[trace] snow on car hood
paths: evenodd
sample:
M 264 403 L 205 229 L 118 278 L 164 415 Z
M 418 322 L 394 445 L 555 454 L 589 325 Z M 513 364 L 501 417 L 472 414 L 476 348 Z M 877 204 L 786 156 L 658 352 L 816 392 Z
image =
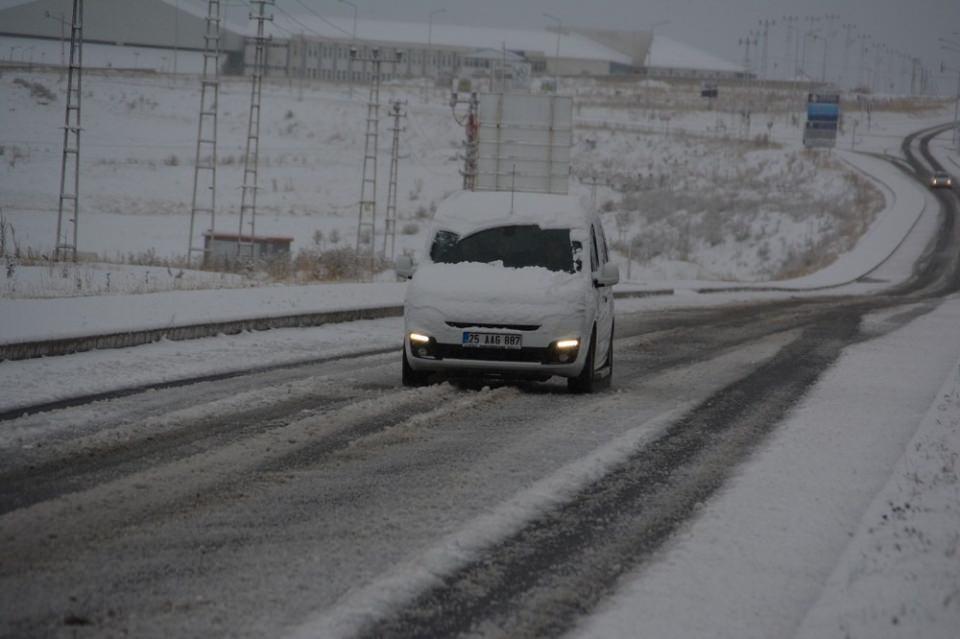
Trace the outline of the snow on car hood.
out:
M 443 314 L 446 319 L 453 321 L 487 323 L 500 321 L 514 323 L 540 323 L 553 315 L 569 316 L 583 312 L 586 303 L 585 280 L 581 273 L 558 272 L 538 267 L 508 268 L 497 265 L 477 263 L 438 264 L 428 263 L 418 268 L 407 291 L 405 303 L 408 308 L 432 308 Z

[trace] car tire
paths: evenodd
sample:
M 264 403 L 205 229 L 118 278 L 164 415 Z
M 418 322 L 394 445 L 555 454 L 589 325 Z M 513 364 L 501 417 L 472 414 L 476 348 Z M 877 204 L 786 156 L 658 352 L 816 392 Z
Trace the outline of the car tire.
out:
M 572 393 L 581 394 L 586 394 L 594 392 L 597 388 L 597 382 L 600 381 L 596 376 L 595 364 L 596 354 L 596 330 L 594 329 L 591 336 L 590 343 L 586 358 L 582 370 L 576 377 L 568 378 L 567 381 L 568 391 Z
M 420 387 L 428 385 L 429 373 L 424 371 L 416 371 L 411 368 L 409 364 L 405 347 L 402 351 L 402 385 L 406 387 Z

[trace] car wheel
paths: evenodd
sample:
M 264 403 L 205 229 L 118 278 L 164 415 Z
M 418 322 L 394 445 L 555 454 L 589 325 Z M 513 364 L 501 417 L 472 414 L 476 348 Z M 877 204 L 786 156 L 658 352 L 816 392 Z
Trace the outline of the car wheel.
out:
M 575 377 L 567 379 L 568 390 L 573 393 L 584 394 L 594 392 L 597 388 L 597 382 L 599 381 L 596 376 L 595 364 L 596 354 L 596 330 L 594 329 L 590 340 L 590 344 L 582 371 Z
M 405 347 L 402 351 L 402 385 L 408 387 L 419 387 L 428 385 L 428 381 L 429 373 L 424 371 L 415 371 L 410 367 L 407 356 Z

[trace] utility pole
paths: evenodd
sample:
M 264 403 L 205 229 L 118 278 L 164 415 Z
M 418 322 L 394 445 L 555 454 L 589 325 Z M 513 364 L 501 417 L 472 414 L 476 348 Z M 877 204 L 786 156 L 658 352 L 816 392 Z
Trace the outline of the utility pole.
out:
M 768 79 L 768 53 L 769 31 L 770 27 L 776 25 L 776 20 L 763 19 L 758 21 L 761 28 L 760 33 L 762 34 L 763 42 L 761 54 L 761 75 L 763 79 Z
M 841 71 L 842 82 L 848 82 L 849 58 L 850 45 L 856 40 L 852 35 L 852 31 L 857 27 L 851 23 L 846 23 L 841 26 L 845 32 L 844 45 L 843 65 Z
M 369 273 L 371 280 L 375 272 L 376 260 L 376 213 L 377 167 L 381 73 L 382 59 L 379 48 L 372 48 L 368 56 L 360 57 L 356 49 L 351 49 L 351 58 L 366 63 L 371 63 L 372 73 L 368 98 L 365 140 L 357 232 L 356 255 L 359 276 L 361 259 L 367 254 Z M 402 58 L 402 52 L 396 49 L 394 59 L 398 63 Z
M 404 101 L 394 100 L 391 106 L 391 115 L 393 119 L 390 173 L 385 219 L 385 231 L 383 247 L 383 254 L 386 259 L 393 260 L 395 256 L 396 235 L 398 176 L 400 133 L 406 130 L 401 125 L 401 120 L 408 116 L 403 110 Z
M 255 39 L 255 52 L 251 86 L 251 94 L 244 164 L 244 170 L 237 242 L 237 260 L 241 258 L 243 244 L 249 245 L 249 261 L 253 264 L 256 249 L 255 236 L 255 229 L 258 183 L 258 163 L 263 75 L 266 68 L 266 45 L 268 39 L 265 35 L 265 22 L 272 21 L 273 17 L 266 14 L 266 7 L 275 5 L 275 0 L 250 0 L 251 10 L 250 19 L 257 21 L 257 35 Z M 250 217 L 250 234 L 248 243 L 243 242 L 244 218 L 249 211 Z
M 857 38 L 859 42 L 859 52 L 860 56 L 859 61 L 859 69 L 857 77 L 857 84 L 861 87 L 869 86 L 867 69 L 870 35 L 861 33 Z
M 794 47 L 793 45 L 795 25 L 798 18 L 797 16 L 783 16 L 780 23 L 785 25 L 785 41 L 783 61 L 784 75 L 784 79 L 790 80 L 795 78 L 796 59 L 792 55 Z M 793 77 L 791 77 L 791 69 L 793 72 Z
M 77 262 L 78 227 L 79 215 L 79 169 L 81 122 L 83 25 L 84 5 L 83 0 L 73 0 L 70 54 L 63 145 L 56 240 L 54 246 L 54 259 L 59 262 L 69 253 L 72 261 Z M 66 220 L 72 227 L 72 233 L 67 233 L 64 223 L 65 203 L 69 202 L 73 217 Z M 72 167 L 72 191 L 67 191 L 67 177 Z
M 46 11 L 44 16 L 48 19 L 54 20 L 58 22 L 60 26 L 60 40 L 61 58 L 59 74 L 59 81 L 62 81 L 64 72 L 66 65 L 65 38 L 65 29 L 68 24 L 62 12 L 56 12 Z
M 426 102 L 428 98 L 428 89 L 432 73 L 428 73 L 427 65 L 428 59 L 433 67 L 436 67 L 434 54 L 432 44 L 432 24 L 434 16 L 446 12 L 446 8 L 441 8 L 430 12 L 428 15 L 428 27 L 427 54 L 422 61 L 422 74 L 424 78 L 424 90 L 422 96 L 423 101 Z
M 560 40 L 562 32 L 563 23 L 561 19 L 544 11 L 543 16 L 557 22 L 557 37 L 555 54 L 554 58 L 555 70 L 555 84 L 554 93 L 559 93 L 559 60 Z
M 745 74 L 749 79 L 749 76 L 752 72 L 752 67 L 750 55 L 750 50 L 751 46 L 755 46 L 759 43 L 755 32 L 750 31 L 746 38 L 740 38 L 738 41 L 739 46 L 744 47 L 744 56 L 743 65 Z
M 351 45 L 353 51 L 355 50 L 357 37 L 357 15 L 358 9 L 357 5 L 349 0 L 338 0 L 339 2 L 348 6 L 352 7 L 354 13 L 353 18 L 353 25 Z M 348 74 L 349 96 L 352 100 L 354 93 L 354 83 L 355 83 L 353 67 L 354 56 L 351 55 L 348 61 Z
M 954 126 L 952 132 L 952 142 L 957 148 L 958 152 L 960 152 L 960 128 L 960 68 L 951 68 L 941 61 L 940 68 L 941 75 L 949 71 L 957 71 L 957 83 L 955 107 L 954 118 Z
M 806 16 L 805 20 L 807 24 L 807 28 L 804 32 L 802 40 L 802 45 L 800 57 L 800 74 L 808 79 L 811 77 L 806 72 L 807 46 L 807 41 L 810 36 L 816 36 L 819 32 L 819 28 L 814 28 L 815 24 L 819 24 L 821 17 Z
M 462 99 L 457 92 L 452 92 L 450 101 L 450 105 L 455 122 L 459 125 L 464 127 L 466 135 L 464 159 L 464 167 L 462 171 L 463 183 L 463 191 L 475 191 L 478 166 L 478 159 L 479 143 L 478 139 L 479 129 L 478 111 L 479 107 L 479 100 L 476 92 L 472 92 Z M 457 117 L 456 107 L 463 104 L 467 105 L 467 115 L 462 119 Z
M 944 62 L 941 62 L 940 68 L 941 74 L 950 71 L 956 71 L 958 72 L 954 120 L 954 124 L 952 132 L 952 141 L 960 153 L 960 67 L 956 68 L 947 67 Z M 953 34 L 954 39 L 938 38 L 941 45 L 941 49 L 947 51 L 954 53 L 960 53 L 960 32 L 955 31 Z
M 298 103 L 303 100 L 304 83 L 305 79 L 307 55 L 306 56 L 307 46 L 306 38 L 304 34 L 301 30 L 297 50 L 299 57 L 298 64 L 299 68 L 298 97 Z
M 175 77 L 178 70 L 179 38 L 179 0 L 176 0 L 175 4 L 174 25 L 174 44 L 173 67 L 173 73 Z
M 201 79 L 201 96 L 194 170 L 189 241 L 187 257 L 188 265 L 191 261 L 194 253 L 201 253 L 201 265 L 209 265 L 209 255 L 203 243 L 198 244 L 194 233 L 197 215 L 209 214 L 209 234 L 213 234 L 215 230 L 216 198 L 216 176 L 218 160 L 217 144 L 221 29 L 221 0 L 208 0 L 208 9 L 205 21 L 203 64 Z M 206 192 L 205 197 L 200 194 Z
M 827 66 L 829 55 L 830 42 L 835 34 L 834 22 L 841 17 L 837 14 L 828 14 L 824 16 L 825 24 L 823 35 L 824 37 L 824 50 L 821 71 L 821 82 L 826 82 Z

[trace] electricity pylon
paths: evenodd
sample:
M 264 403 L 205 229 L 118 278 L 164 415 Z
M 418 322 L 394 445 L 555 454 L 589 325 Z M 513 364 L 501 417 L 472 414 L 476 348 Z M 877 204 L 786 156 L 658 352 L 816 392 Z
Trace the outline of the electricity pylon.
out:
M 189 265 L 194 253 L 202 253 L 201 265 L 208 265 L 209 256 L 203 244 L 197 245 L 195 227 L 197 215 L 209 214 L 209 234 L 215 231 L 216 197 L 216 176 L 218 159 L 217 148 L 221 23 L 221 0 L 209 0 L 205 25 L 203 63 L 201 82 L 201 98 L 195 159 L 189 239 L 187 259 Z
M 82 72 L 83 17 L 84 9 L 83 0 L 74 0 L 71 27 L 71 39 L 64 132 L 58 212 L 57 231 L 54 254 L 54 260 L 62 260 L 68 252 L 73 261 L 77 260 L 78 216 L 79 212 L 79 168 L 81 124 Z M 64 211 L 66 202 L 70 202 L 73 217 L 67 220 L 72 226 L 72 233 L 67 233 L 64 227 Z M 67 190 L 67 176 L 72 167 L 72 192 Z
M 272 21 L 273 17 L 266 14 L 266 7 L 275 5 L 275 0 L 250 0 L 251 7 L 257 11 L 250 13 L 250 19 L 257 21 L 257 35 L 255 39 L 255 51 L 251 87 L 251 95 L 244 163 L 244 171 L 237 242 L 237 259 L 241 259 L 243 246 L 249 246 L 249 258 L 251 265 L 255 257 L 255 229 L 258 183 L 258 165 L 262 87 L 262 82 L 266 67 L 266 44 L 268 39 L 265 35 L 265 22 Z M 243 241 L 244 219 L 248 212 L 250 228 L 249 242 Z
M 371 279 L 375 271 L 376 257 L 376 203 L 377 181 L 377 163 L 379 128 L 379 116 L 382 56 L 379 48 L 372 48 L 369 56 L 359 57 L 356 49 L 351 49 L 350 54 L 352 60 L 371 63 L 372 72 L 367 107 L 367 114 L 365 140 L 357 232 L 356 255 L 359 276 L 361 262 L 365 256 L 368 260 L 369 275 Z M 393 61 L 398 62 L 402 59 L 402 51 L 397 50 Z

